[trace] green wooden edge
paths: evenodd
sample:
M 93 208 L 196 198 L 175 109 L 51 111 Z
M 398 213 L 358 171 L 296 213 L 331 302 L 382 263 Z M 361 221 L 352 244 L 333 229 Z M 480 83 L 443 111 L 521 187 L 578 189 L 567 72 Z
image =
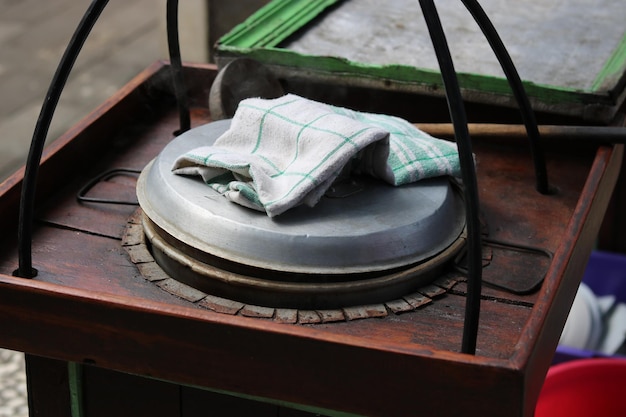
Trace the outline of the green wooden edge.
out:
M 331 76 L 336 79 L 346 79 L 351 78 L 372 79 L 400 84 L 415 85 L 436 89 L 443 89 L 440 71 L 412 67 L 405 65 L 384 65 L 366 64 L 350 61 L 344 58 L 328 56 L 312 56 L 285 49 L 270 47 L 260 47 L 244 48 L 223 43 L 219 48 L 219 55 L 224 58 L 233 57 L 245 57 L 257 60 L 268 65 L 274 65 L 297 69 L 304 69 L 308 71 Z M 528 96 L 536 98 L 547 104 L 551 104 L 601 102 L 603 98 L 580 90 L 539 84 L 526 81 L 524 85 Z M 465 73 L 458 73 L 457 75 L 461 88 L 500 95 L 512 95 L 508 82 L 505 78 Z M 607 103 L 613 103 L 606 97 Z
M 626 32 L 620 42 L 609 59 L 606 62 L 591 86 L 592 91 L 600 91 L 615 88 L 619 80 L 623 76 L 626 66 Z
M 261 47 L 274 47 L 298 30 L 328 7 L 338 2 L 340 0 L 274 0 L 257 11 L 242 23 L 234 27 L 230 32 L 220 39 L 220 43 L 235 45 L 240 48 Z
M 394 83 L 427 87 L 433 89 L 442 89 L 443 85 L 439 71 L 413 67 L 405 65 L 378 65 L 355 62 L 339 57 L 306 55 L 280 48 L 280 44 L 316 17 L 323 11 L 340 0 L 273 0 L 221 38 L 218 43 L 218 55 L 225 57 L 248 57 L 270 65 L 276 65 L 312 71 L 339 79 L 368 79 L 393 82 Z M 604 82 L 622 71 L 626 49 L 626 36 L 616 51 L 608 62 L 590 91 L 532 83 L 528 81 L 524 82 L 527 95 L 549 105 L 592 103 L 614 105 L 612 98 L 600 89 Z M 457 73 L 462 89 L 499 95 L 512 95 L 506 78 L 468 73 Z
M 70 397 L 71 417 L 83 417 L 85 416 L 83 404 L 83 365 L 75 362 L 68 362 L 68 373 Z

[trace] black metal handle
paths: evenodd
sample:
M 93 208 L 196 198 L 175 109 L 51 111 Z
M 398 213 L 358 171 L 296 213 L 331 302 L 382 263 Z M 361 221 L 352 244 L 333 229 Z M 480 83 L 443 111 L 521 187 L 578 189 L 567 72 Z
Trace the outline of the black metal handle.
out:
M 108 0 L 93 0 L 78 25 L 61 59 L 48 90 L 34 131 L 26 164 L 21 196 L 18 229 L 18 268 L 12 273 L 16 276 L 27 278 L 33 278 L 37 275 L 37 271 L 32 264 L 32 239 L 37 177 L 46 138 L 55 110 L 64 87 L 80 51 L 97 20 L 108 3 Z M 178 0 L 167 0 L 167 32 L 174 90 L 178 104 L 180 116 L 180 133 L 190 129 L 190 116 L 180 54 L 178 31 Z
M 458 81 L 442 25 L 433 0 L 419 0 L 437 58 L 441 72 L 451 120 L 454 127 L 456 141 L 458 146 L 461 172 L 464 187 L 468 246 L 468 284 L 462 345 L 462 352 L 475 354 L 480 308 L 480 298 L 482 274 L 482 251 L 480 227 L 478 189 L 472 150 L 466 115 Z
M 458 147 L 464 189 L 466 209 L 466 220 L 468 232 L 468 285 L 462 343 L 462 353 L 475 354 L 479 322 L 482 279 L 482 248 L 480 228 L 478 188 L 466 115 L 456 73 L 442 26 L 433 0 L 419 0 L 438 61 L 441 73 L 450 115 Z M 535 168 L 537 190 L 546 195 L 549 191 L 548 180 L 545 160 L 539 142 L 540 137 L 538 127 L 529 100 L 517 71 L 508 53 L 495 28 L 477 0 L 461 0 L 479 26 L 500 63 L 519 106 L 529 140 Z
M 178 32 L 178 0 L 168 0 L 166 7 L 167 36 L 174 91 L 177 102 L 179 113 L 179 119 L 180 127 L 176 134 L 179 135 L 190 129 L 190 114 L 188 102 L 188 97 L 183 74 Z
M 540 134 L 534 113 L 520 77 L 510 56 L 497 31 L 485 12 L 477 0 L 461 0 L 472 15 L 479 26 L 497 58 L 506 77 L 519 107 L 523 123 L 525 125 L 533 159 L 536 179 L 536 190 L 542 194 L 550 194 L 550 190 L 545 160 L 542 148 L 540 142 Z
M 32 278 L 37 275 L 37 271 L 32 265 L 32 233 L 34 218 L 34 203 L 36 192 L 37 175 L 46 138 L 58 101 L 72 68 L 81 49 L 92 28 L 109 0 L 94 0 L 90 5 L 73 35 L 63 55 L 52 80 L 35 127 L 26 164 L 21 196 L 18 229 L 18 255 L 19 265 L 14 275 L 26 278 Z

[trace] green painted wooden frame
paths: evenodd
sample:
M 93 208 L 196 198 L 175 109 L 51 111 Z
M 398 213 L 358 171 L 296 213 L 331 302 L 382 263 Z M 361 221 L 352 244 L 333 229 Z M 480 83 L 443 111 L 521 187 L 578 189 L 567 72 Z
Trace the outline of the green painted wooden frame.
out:
M 217 45 L 218 63 L 238 57 L 248 57 L 277 68 L 306 71 L 307 76 L 318 76 L 344 83 L 353 83 L 358 79 L 361 84 L 418 91 L 441 92 L 443 87 L 439 71 L 402 65 L 381 65 L 356 62 L 340 57 L 324 56 L 312 56 L 281 48 L 281 43 L 308 24 L 325 10 L 342 0 L 274 0 L 259 10 L 220 39 Z M 541 110 L 583 117 L 592 120 L 609 121 L 623 98 L 626 67 L 626 34 L 597 76 L 589 90 L 583 90 L 524 81 L 524 87 L 533 104 Z M 509 105 L 514 103 L 506 78 L 470 73 L 457 73 L 460 85 L 470 101 L 477 95 L 483 97 L 477 101 L 489 101 L 489 96 L 509 97 Z

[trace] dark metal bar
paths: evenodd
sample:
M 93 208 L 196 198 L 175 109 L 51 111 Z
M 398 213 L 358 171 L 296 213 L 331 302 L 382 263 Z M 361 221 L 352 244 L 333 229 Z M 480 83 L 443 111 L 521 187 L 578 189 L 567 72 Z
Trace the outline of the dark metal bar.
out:
M 180 50 L 178 28 L 178 0 L 168 0 L 166 8 L 167 33 L 168 45 L 173 83 L 174 91 L 176 98 L 179 112 L 180 128 L 176 133 L 180 134 L 190 129 L 190 114 L 187 93 L 183 74 Z
M 89 191 L 97 184 L 102 181 L 106 181 L 118 175 L 129 175 L 138 176 L 142 170 L 122 168 L 108 170 L 104 172 L 92 179 L 80 189 L 76 196 L 78 202 L 121 205 L 129 205 L 138 206 L 138 200 L 119 200 L 90 197 L 86 196 Z
M 481 230 L 479 216 L 479 208 L 478 189 L 472 149 L 465 110 L 455 70 L 446 39 L 437 10 L 432 0 L 419 0 L 438 61 L 442 76 L 450 115 L 454 130 L 459 153 L 461 172 L 464 188 L 468 236 L 468 284 L 462 345 L 462 353 L 475 354 L 480 310 L 480 304 L 482 273 L 482 261 Z
M 37 175 L 47 134 L 60 96 L 78 55 L 86 39 L 102 11 L 107 4 L 109 0 L 93 0 L 80 22 L 71 39 L 63 55 L 52 80 L 35 127 L 27 160 L 21 196 L 18 230 L 18 256 L 19 266 L 14 275 L 26 278 L 32 278 L 37 275 L 37 271 L 32 265 L 32 233 L 34 218 L 34 206 L 36 191 Z
M 461 0 L 465 6 L 472 15 L 486 38 L 498 60 L 504 72 L 520 109 L 522 119 L 527 131 L 531 151 L 533 158 L 536 180 L 536 189 L 542 194 L 548 194 L 550 191 L 546 166 L 544 155 L 540 145 L 540 135 L 534 113 L 520 77 L 511 58 L 498 33 L 487 15 L 477 0 Z

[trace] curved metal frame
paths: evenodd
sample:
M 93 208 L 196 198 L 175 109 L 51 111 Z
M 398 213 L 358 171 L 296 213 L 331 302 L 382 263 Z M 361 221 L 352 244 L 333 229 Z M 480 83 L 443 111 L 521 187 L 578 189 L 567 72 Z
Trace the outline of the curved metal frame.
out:
M 419 0 L 438 61 L 442 76 L 450 115 L 458 148 L 465 196 L 467 233 L 468 239 L 468 288 L 466 302 L 462 349 L 463 353 L 475 353 L 480 309 L 480 298 L 482 275 L 482 250 L 480 226 L 478 189 L 472 150 L 466 115 L 458 81 L 444 32 L 433 0 Z
M 466 115 L 458 81 L 444 32 L 433 0 L 419 0 L 440 67 L 450 114 L 458 147 L 465 196 L 468 236 L 468 288 L 462 345 L 462 353 L 475 354 L 479 319 L 482 276 L 482 246 L 480 229 L 478 187 Z M 79 24 L 59 64 L 48 91 L 35 128 L 27 161 L 20 204 L 20 217 L 18 227 L 18 249 L 19 265 L 14 275 L 26 278 L 34 278 L 38 272 L 32 265 L 32 234 L 37 176 L 47 133 L 62 91 L 81 48 L 108 1 L 104 0 L 93 0 Z M 497 32 L 477 0 L 461 0 L 479 26 L 499 61 L 510 85 L 520 108 L 529 139 L 535 167 L 537 191 L 546 194 L 549 190 L 545 162 L 539 143 L 539 130 L 528 98 L 516 69 Z M 174 91 L 178 105 L 180 124 L 179 134 L 190 129 L 190 114 L 180 52 L 178 32 L 178 0 L 168 0 L 166 10 L 168 44 Z
M 463 182 L 465 187 L 468 233 L 468 288 L 462 344 L 462 353 L 475 354 L 480 311 L 480 295 L 482 283 L 482 248 L 480 230 L 478 191 L 466 116 L 456 73 L 442 26 L 433 0 L 419 0 L 438 61 L 442 76 L 451 119 L 454 129 L 459 152 Z M 490 45 L 502 68 L 520 109 L 522 119 L 526 128 L 534 164 L 537 191 L 545 195 L 550 192 L 545 159 L 539 142 L 540 135 L 535 117 L 529 100 L 514 64 L 495 28 L 477 0 L 461 0 L 476 22 Z
M 34 203 L 36 192 L 37 175 L 47 134 L 60 96 L 78 55 L 84 43 L 104 8 L 109 0 L 94 0 L 90 5 L 73 35 L 63 55 L 51 82 L 35 127 L 26 164 L 21 196 L 18 229 L 18 250 L 19 266 L 14 275 L 26 278 L 32 278 L 37 275 L 37 271 L 32 265 L 32 233 L 34 218 Z
M 175 134 L 179 135 L 190 129 L 190 114 L 188 102 L 188 98 L 183 74 L 178 33 L 178 0 L 167 0 L 166 13 L 167 40 L 170 59 L 173 82 L 174 92 L 176 97 L 179 113 L 179 119 L 180 129 Z
M 485 36 L 501 66 L 518 104 L 523 122 L 526 128 L 531 152 L 533 157 L 536 180 L 536 190 L 542 194 L 549 194 L 550 190 L 545 160 L 542 149 L 540 145 L 540 135 L 534 113 L 528 97 L 523 86 L 522 81 L 508 52 L 505 47 L 497 31 L 477 0 L 461 0 L 473 17 Z

